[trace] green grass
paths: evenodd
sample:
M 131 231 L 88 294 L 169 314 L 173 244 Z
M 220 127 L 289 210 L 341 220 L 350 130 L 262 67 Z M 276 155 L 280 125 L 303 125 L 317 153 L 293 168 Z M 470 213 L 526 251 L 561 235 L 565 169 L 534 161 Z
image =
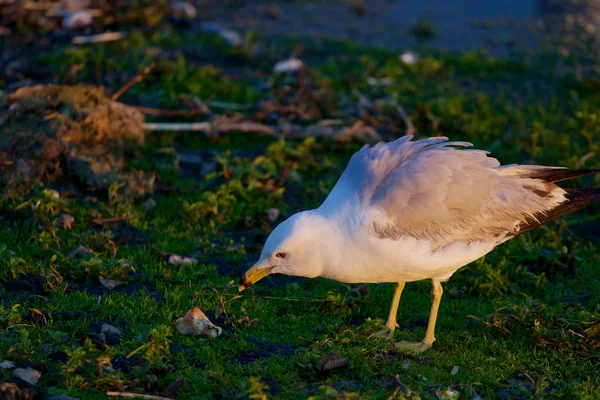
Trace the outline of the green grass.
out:
M 600 236 L 597 231 L 599 206 L 513 240 L 456 273 L 445 287 L 433 349 L 418 358 L 398 353 L 391 342 L 370 337 L 385 321 L 394 285 L 347 285 L 321 279 L 299 281 L 273 275 L 238 297 L 235 284 L 246 267 L 258 257 L 265 237 L 273 227 L 265 213 L 270 208 L 280 209 L 283 216 L 321 204 L 359 143 L 341 144 L 327 140 L 281 141 L 244 133 L 206 139 L 195 133 L 152 134 L 141 151 L 145 157 L 137 167 L 157 172 L 160 183 L 169 183 L 172 190 L 154 195 L 158 207 L 150 211 L 117 197 L 109 201 L 99 194 L 66 191 L 65 186 L 56 185 L 65 202 L 59 204 L 41 187 L 28 198 L 0 200 L 0 358 L 44 371 L 38 387 L 45 395 L 66 394 L 87 399 L 103 398 L 107 390 L 160 393 L 179 375 L 187 380 L 177 398 L 374 398 L 436 398 L 449 386 L 460 393 L 460 398 L 600 398 L 599 348 L 600 334 Z M 413 66 L 404 65 L 393 51 L 362 48 L 343 42 L 305 43 L 301 55 L 311 69 L 310 83 L 318 97 L 310 106 L 320 109 L 316 116 L 354 121 L 358 94 L 370 99 L 377 106 L 363 117 L 371 124 L 389 128 L 390 139 L 404 133 L 395 108 L 402 104 L 422 137 L 438 135 L 475 142 L 505 163 L 532 162 L 578 168 L 583 155 L 600 152 L 598 77 L 592 72 L 578 76 L 579 60 L 547 54 L 524 55 L 516 60 L 495 59 L 476 51 L 460 54 L 432 53 Z M 52 47 L 36 57 L 39 65 L 49 69 L 58 83 L 102 82 L 113 92 L 151 62 L 150 47 L 164 50 L 156 70 L 121 98 L 123 103 L 182 108 L 178 95 L 194 94 L 201 98 L 253 105 L 259 99 L 290 100 L 284 87 L 297 85 L 295 79 L 278 77 L 271 73 L 273 63 L 288 55 L 297 43 L 285 38 L 276 46 L 250 35 L 245 49 L 229 49 L 219 38 L 166 28 L 147 35 L 135 34 L 114 44 L 85 47 Z M 398 340 L 421 340 L 429 311 L 429 283 L 408 284 L 400 303 Z M 229 320 L 224 336 L 211 340 L 180 336 L 171 322 L 195 306 Z M 216 162 L 209 174 L 186 178 L 160 156 L 165 147 L 194 152 L 213 150 Z M 145 288 L 145 292 L 103 293 L 81 291 L 82 284 L 97 290 L 100 277 L 126 281 L 125 288 Z M 313 366 L 331 351 L 349 358 L 349 366 L 320 375 Z M 122 331 L 119 343 L 105 344 L 99 342 L 97 324 L 110 323 Z M 198 264 L 172 266 L 159 256 L 155 249 L 197 257 Z M 76 217 L 73 230 L 54 230 L 51 223 L 65 211 Z M 40 282 L 37 290 L 8 291 L 17 281 L 22 282 L 35 275 Z M 108 226 L 93 224 L 92 219 L 120 216 L 131 212 L 129 221 Z M 390 86 L 370 87 L 365 81 L 369 76 L 393 78 Z M 67 257 L 80 243 L 94 251 L 79 258 Z M 395 374 L 413 393 L 389 387 Z M 120 243 L 125 225 L 134 228 L 127 243 Z M 586 177 L 575 184 L 599 184 L 599 178 Z M 597 156 L 591 156 L 584 167 L 600 167 Z M 299 115 L 296 123 L 309 124 L 315 121 Z M 0 368 L 0 382 L 9 378 L 10 372 Z M 264 92 L 259 86 L 267 81 L 272 87 Z M 115 367 L 127 359 L 128 370 Z

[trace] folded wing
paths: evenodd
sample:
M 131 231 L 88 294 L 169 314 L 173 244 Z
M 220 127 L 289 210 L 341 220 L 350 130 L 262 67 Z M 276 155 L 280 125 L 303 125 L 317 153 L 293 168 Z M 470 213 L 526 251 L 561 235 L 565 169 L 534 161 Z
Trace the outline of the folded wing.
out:
M 393 142 L 364 148 L 355 154 L 334 190 L 356 193 L 362 207 L 368 208 L 372 217 L 367 228 L 377 237 L 383 239 L 398 239 L 407 236 L 429 241 L 434 250 L 456 241 L 469 243 L 477 241 L 492 241 L 501 242 L 539 224 L 539 217 L 549 215 L 568 199 L 566 192 L 551 182 L 581 175 L 581 172 L 552 167 L 524 166 L 501 166 L 495 158 L 489 157 L 485 151 L 456 149 L 472 145 L 464 142 L 450 142 L 444 137 L 413 141 L 411 137 L 405 137 Z

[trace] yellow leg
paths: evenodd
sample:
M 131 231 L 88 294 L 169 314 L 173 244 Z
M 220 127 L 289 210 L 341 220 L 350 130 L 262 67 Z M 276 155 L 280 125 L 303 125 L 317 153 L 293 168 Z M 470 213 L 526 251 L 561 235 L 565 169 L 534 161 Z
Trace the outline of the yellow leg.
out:
M 443 291 L 442 285 L 439 281 L 433 280 L 432 283 L 432 302 L 429 320 L 425 337 L 422 342 L 410 342 L 402 341 L 396 344 L 396 348 L 402 350 L 406 350 L 419 353 L 431 348 L 434 341 L 436 340 L 434 334 L 438 311 Z
M 385 330 L 379 331 L 374 334 L 377 337 L 391 339 L 393 338 L 394 332 L 398 325 L 396 321 L 398 308 L 402 292 L 404 288 L 405 284 L 404 282 L 398 282 L 393 297 L 392 302 L 387 321 Z

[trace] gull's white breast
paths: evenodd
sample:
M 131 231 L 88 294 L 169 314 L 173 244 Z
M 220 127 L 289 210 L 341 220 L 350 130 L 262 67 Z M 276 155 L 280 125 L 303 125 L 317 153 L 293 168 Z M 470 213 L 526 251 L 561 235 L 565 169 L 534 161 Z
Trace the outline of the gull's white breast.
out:
M 488 253 L 495 247 L 496 243 L 492 242 L 475 242 L 468 244 L 461 242 L 455 242 L 433 251 L 428 241 L 420 240 L 409 237 L 397 240 L 389 239 L 379 239 L 369 235 L 357 241 L 346 241 L 339 264 L 328 266 L 323 272 L 323 277 L 349 283 L 409 282 L 427 279 L 446 281 L 456 270 Z

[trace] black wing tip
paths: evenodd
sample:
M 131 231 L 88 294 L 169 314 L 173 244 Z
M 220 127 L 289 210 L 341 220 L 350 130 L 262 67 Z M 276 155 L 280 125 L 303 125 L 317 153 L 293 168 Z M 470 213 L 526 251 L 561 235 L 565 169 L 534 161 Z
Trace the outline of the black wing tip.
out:
M 519 235 L 531 231 L 567 215 L 574 213 L 595 202 L 600 200 L 600 186 L 591 186 L 574 189 L 566 189 L 567 194 L 566 195 L 567 200 L 548 212 L 535 215 L 535 219 L 531 219 L 526 222 L 522 223 L 519 227 L 517 235 Z
M 558 168 L 543 168 L 537 170 L 531 171 L 531 173 L 526 176 L 528 178 L 539 179 L 544 181 L 553 183 L 576 178 L 596 173 L 600 173 L 600 169 L 579 169 L 575 170 Z

